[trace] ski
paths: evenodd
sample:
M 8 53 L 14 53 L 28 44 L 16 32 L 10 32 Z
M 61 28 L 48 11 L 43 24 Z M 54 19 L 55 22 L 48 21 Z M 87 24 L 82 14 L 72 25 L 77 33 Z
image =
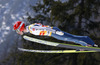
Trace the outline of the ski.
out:
M 30 52 L 43 53 L 84 53 L 93 52 L 97 52 L 95 51 L 82 51 L 70 50 L 34 50 L 21 48 L 18 48 L 18 50 L 25 52 Z
M 100 52 L 100 48 L 94 47 L 88 47 L 77 45 L 67 44 L 54 42 L 47 41 L 34 38 L 30 37 L 25 35 L 24 37 L 23 35 L 23 38 L 29 41 L 30 41 L 42 44 L 53 46 L 66 48 L 77 49 L 82 49 L 86 50 L 91 51 L 91 50 L 98 51 Z

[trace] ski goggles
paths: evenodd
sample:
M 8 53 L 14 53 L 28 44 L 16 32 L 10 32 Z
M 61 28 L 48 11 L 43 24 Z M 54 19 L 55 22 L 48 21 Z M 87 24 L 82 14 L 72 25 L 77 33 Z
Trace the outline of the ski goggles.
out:
M 16 29 L 16 31 L 17 33 L 22 32 L 18 29 Z

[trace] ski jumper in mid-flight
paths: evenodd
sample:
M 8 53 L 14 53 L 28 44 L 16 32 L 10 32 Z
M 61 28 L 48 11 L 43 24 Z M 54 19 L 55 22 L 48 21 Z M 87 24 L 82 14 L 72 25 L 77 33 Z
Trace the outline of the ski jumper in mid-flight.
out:
M 91 37 L 85 36 L 80 36 L 74 35 L 61 31 L 59 28 L 55 27 L 51 27 L 47 25 L 43 25 L 40 23 L 36 23 L 26 26 L 25 25 L 22 21 L 17 21 L 14 25 L 13 27 L 15 31 L 16 30 L 17 33 L 21 35 L 22 35 L 27 32 L 28 32 L 34 35 L 46 36 L 50 36 L 55 38 L 59 40 L 65 41 L 72 42 L 79 44 L 83 46 L 96 46 L 96 44 L 92 41 L 93 40 L 89 38 Z

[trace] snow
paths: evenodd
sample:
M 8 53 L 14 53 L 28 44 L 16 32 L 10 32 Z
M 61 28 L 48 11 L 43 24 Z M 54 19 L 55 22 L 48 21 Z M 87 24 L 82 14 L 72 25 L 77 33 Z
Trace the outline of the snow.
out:
M 38 0 L 23 0 L 25 1 L 21 0 L 0 0 L 0 61 L 2 57 L 3 58 L 7 56 L 4 56 L 6 54 L 7 55 L 8 52 L 9 54 L 9 49 L 13 46 L 14 42 L 18 36 L 13 30 L 13 25 L 16 21 L 20 20 L 26 22 L 27 20 L 25 19 L 29 16 L 26 15 L 27 12 L 30 13 L 30 16 L 34 16 L 34 13 L 32 9 L 31 11 L 30 5 L 35 5 Z M 24 21 L 23 19 L 24 16 Z

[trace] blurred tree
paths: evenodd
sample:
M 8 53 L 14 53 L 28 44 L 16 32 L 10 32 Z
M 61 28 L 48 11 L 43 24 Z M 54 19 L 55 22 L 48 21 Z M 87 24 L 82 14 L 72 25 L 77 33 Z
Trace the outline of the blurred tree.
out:
M 55 26 L 56 24 L 57 26 L 56 22 L 57 22 L 59 27 L 63 30 L 69 32 L 73 32 L 71 33 L 78 34 L 82 35 L 84 34 L 83 32 L 87 33 L 91 33 L 90 32 L 91 29 L 92 31 L 97 28 L 99 27 L 100 22 L 99 25 L 97 22 L 99 22 L 99 21 L 95 21 L 98 16 L 100 15 L 99 11 L 100 7 L 98 6 L 100 6 L 99 2 L 100 2 L 99 0 L 76 0 L 72 1 L 74 0 L 69 0 L 65 2 L 61 2 L 60 0 L 57 1 L 53 0 L 43 0 L 42 4 L 40 0 L 39 2 L 36 6 L 32 6 L 33 10 L 38 14 L 34 17 L 36 18 L 29 18 L 33 20 L 34 20 L 34 19 L 38 21 L 36 22 L 48 22 L 50 24 Z M 94 22 L 95 24 L 95 25 L 93 24 Z M 92 23 L 91 21 L 92 19 Z M 91 26 L 92 24 L 92 28 Z M 75 32 L 76 30 L 76 33 Z

